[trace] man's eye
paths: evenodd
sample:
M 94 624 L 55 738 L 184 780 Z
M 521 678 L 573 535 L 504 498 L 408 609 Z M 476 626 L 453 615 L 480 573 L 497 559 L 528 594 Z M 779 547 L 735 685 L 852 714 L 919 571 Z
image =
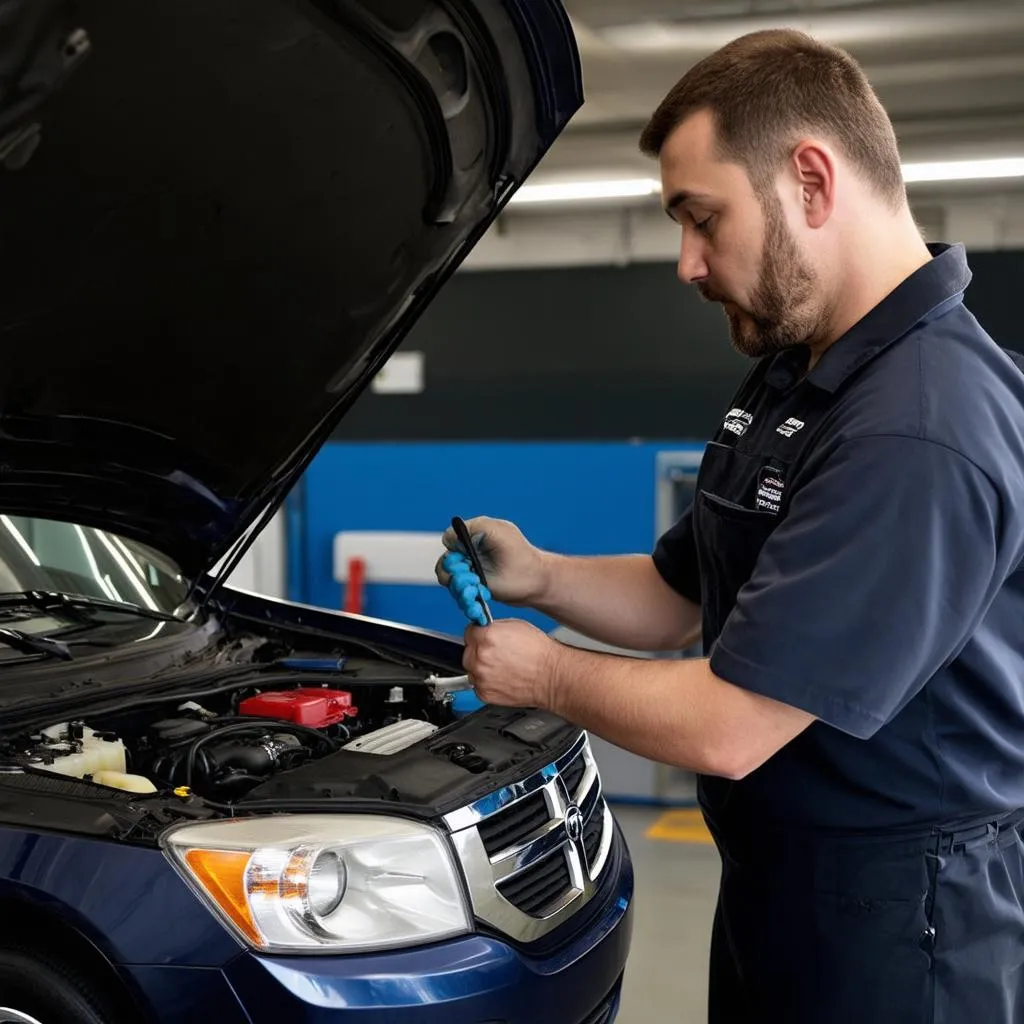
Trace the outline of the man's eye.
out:
M 712 216 L 708 216 L 703 221 L 694 221 L 694 225 L 696 229 L 704 234 L 709 234 L 711 226 Z

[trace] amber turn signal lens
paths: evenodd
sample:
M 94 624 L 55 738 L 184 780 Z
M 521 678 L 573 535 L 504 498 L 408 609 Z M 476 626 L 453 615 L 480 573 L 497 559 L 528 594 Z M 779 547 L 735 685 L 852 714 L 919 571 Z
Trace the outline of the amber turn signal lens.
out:
M 248 852 L 200 849 L 190 849 L 185 854 L 185 859 L 192 872 L 211 898 L 215 900 L 222 910 L 256 947 L 264 945 L 262 936 L 255 926 L 247 899 L 245 874 L 251 856 Z

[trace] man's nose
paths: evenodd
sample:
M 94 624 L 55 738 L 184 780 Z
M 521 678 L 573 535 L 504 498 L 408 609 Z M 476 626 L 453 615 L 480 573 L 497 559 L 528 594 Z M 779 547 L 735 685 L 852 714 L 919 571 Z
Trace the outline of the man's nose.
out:
M 708 277 L 708 269 L 705 259 L 702 240 L 693 232 L 684 232 L 681 244 L 680 256 L 677 268 L 678 277 L 685 284 L 693 284 Z

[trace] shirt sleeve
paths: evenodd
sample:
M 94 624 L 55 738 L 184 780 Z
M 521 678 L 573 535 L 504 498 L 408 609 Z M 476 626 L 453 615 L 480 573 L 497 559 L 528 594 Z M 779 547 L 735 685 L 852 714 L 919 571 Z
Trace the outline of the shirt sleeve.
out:
M 1002 549 L 1000 495 L 987 476 L 963 455 L 933 442 L 910 437 L 886 436 L 848 440 L 836 446 L 804 484 L 796 483 L 789 512 L 766 541 L 710 655 L 710 667 L 721 679 L 804 710 L 852 736 L 867 739 L 895 716 L 941 668 L 954 658 L 971 636 L 1015 562 Z
M 697 605 L 701 605 L 701 585 L 694 534 L 692 505 L 670 529 L 659 538 L 652 556 L 657 571 L 673 590 Z

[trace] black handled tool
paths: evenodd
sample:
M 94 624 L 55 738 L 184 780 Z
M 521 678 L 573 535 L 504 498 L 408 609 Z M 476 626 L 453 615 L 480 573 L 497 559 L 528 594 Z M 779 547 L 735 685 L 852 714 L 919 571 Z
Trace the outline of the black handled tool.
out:
M 452 527 L 460 544 L 464 547 L 472 567 L 482 586 L 487 586 L 487 581 L 477 550 L 473 544 L 469 530 L 465 522 L 459 517 L 452 517 Z M 487 623 L 493 623 L 493 618 L 488 605 L 479 595 L 478 600 L 483 609 L 485 617 Z

